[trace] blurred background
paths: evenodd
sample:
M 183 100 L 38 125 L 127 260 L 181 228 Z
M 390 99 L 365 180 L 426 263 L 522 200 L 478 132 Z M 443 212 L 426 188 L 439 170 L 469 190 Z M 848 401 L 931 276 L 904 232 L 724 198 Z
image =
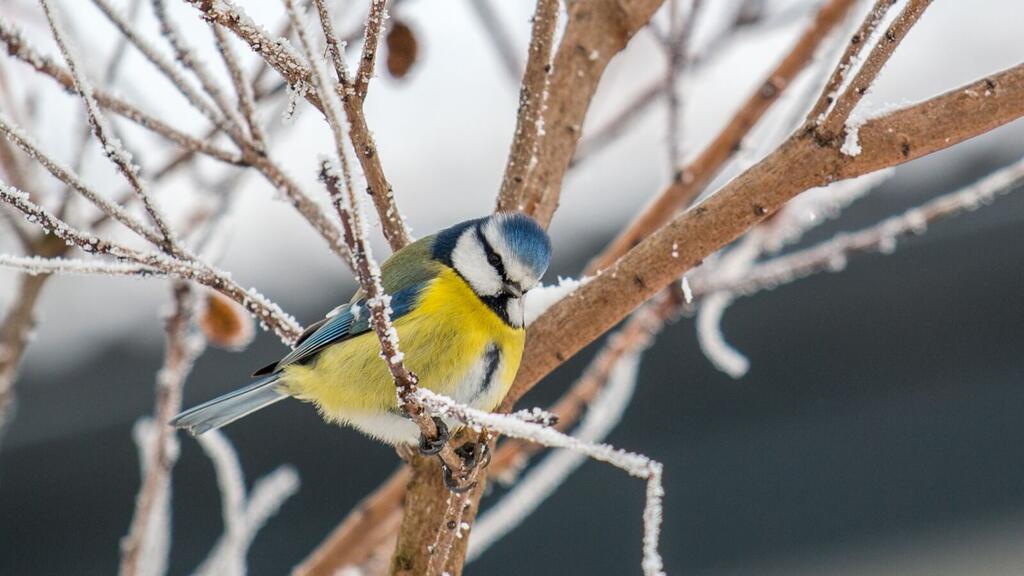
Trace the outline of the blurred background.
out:
M 636 395 L 608 442 L 664 462 L 666 491 L 662 553 L 672 574 L 1024 574 L 1024 299 L 1024 194 L 1013 194 L 900 243 L 893 255 L 859 255 L 845 269 L 738 300 L 725 314 L 722 331 L 751 361 L 750 373 L 736 381 L 714 368 L 700 352 L 689 317 L 666 330 L 643 358 Z M 17 383 L 18 409 L 0 447 L 0 574 L 108 574 L 118 569 L 119 540 L 127 531 L 139 482 L 138 458 L 129 431 L 152 408 L 155 373 L 162 364 L 162 323 L 171 290 L 164 280 L 68 277 L 52 279 L 38 308 L 40 322 Z M 413 29 L 421 54 L 407 77 L 398 80 L 381 72 L 367 101 L 367 115 L 398 200 L 416 236 L 492 210 L 514 125 L 518 92 L 469 3 L 404 0 L 391 13 Z M 249 557 L 250 574 L 283 574 L 304 557 L 353 506 L 399 464 L 393 450 L 349 430 L 326 426 L 309 406 L 285 401 L 227 428 L 250 482 L 285 462 L 296 466 L 302 486 L 258 535 Z M 603 464 L 587 463 L 519 528 L 467 568 L 469 574 L 626 574 L 639 572 L 643 484 Z M 923 99 L 1024 60 L 1023 6 L 1009 0 L 936 1 L 901 46 L 858 113 Z M 254 177 L 239 190 L 221 263 L 244 286 L 255 286 L 306 325 L 347 298 L 355 288 L 351 275 L 295 213 Z M 589 158 L 570 174 L 551 230 L 557 255 L 548 279 L 574 275 L 668 179 L 664 105 L 655 105 L 612 145 Z M 695 35 L 695 45 L 713 47 L 702 64 L 684 76 L 683 156 L 697 152 L 796 39 L 818 2 L 767 1 L 765 24 L 739 31 L 725 44 L 714 40 L 740 3 L 714 3 Z M 882 186 L 806 237 L 801 246 L 865 226 L 965 184 L 1024 155 L 1024 125 L 1019 121 L 969 142 L 899 168 Z M 212 466 L 192 439 L 182 436 L 181 458 L 173 473 L 173 535 L 169 574 L 189 573 L 202 561 L 221 533 L 220 502 Z M 664 54 L 651 33 L 642 32 L 606 73 L 584 131 L 609 119 L 662 69 Z M 186 407 L 243 384 L 249 372 L 284 353 L 278 338 L 264 332 L 241 354 L 211 349 L 200 359 L 184 390 Z M 330 135 L 317 115 L 301 104 L 299 114 L 277 140 L 275 152 L 308 190 L 316 190 L 316 155 L 331 151 Z M 200 133 L 201 125 L 137 54 L 128 53 L 119 91 Z M 81 123 L 80 110 L 67 95 L 48 89 L 39 95 L 40 121 L 32 133 L 55 151 L 67 150 Z M 90 55 L 111 50 L 113 28 L 87 3 L 65 1 Z M 520 54 L 525 54 L 532 2 L 491 2 Z M 523 403 L 544 406 L 578 376 L 592 349 L 560 368 Z M 50 47 L 39 8 L 30 2 L 0 0 L 0 14 L 22 23 L 39 46 Z M 184 175 L 161 183 L 161 199 L 173 209 L 186 203 L 196 180 Z M 283 14 L 277 2 L 239 1 L 254 18 L 272 30 Z M 190 7 L 171 3 L 172 14 L 189 33 L 208 34 Z M 17 274 L 0 268 L 0 305 L 9 303 Z M 116 181 L 103 161 L 87 164 L 86 177 L 95 182 Z M 7 79 L 36 82 L 25 66 L 4 60 Z M 145 152 L 145 137 L 124 124 L 127 141 Z M 337 12 L 352 26 L 362 17 L 362 6 Z M 156 29 L 145 2 L 139 23 Z M 2 252 L 14 246 L 0 229 Z M 756 130 L 746 156 L 757 154 Z

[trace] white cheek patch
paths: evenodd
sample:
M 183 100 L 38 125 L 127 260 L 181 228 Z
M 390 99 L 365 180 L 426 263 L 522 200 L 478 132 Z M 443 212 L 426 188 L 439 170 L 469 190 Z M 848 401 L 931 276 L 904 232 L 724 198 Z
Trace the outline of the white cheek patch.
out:
M 536 282 L 532 277 L 532 271 L 520 262 L 502 234 L 500 234 L 495 221 L 491 220 L 484 225 L 482 232 L 493 249 L 501 258 L 508 279 L 526 290 L 531 289 Z
M 469 283 L 477 294 L 492 296 L 499 294 L 503 288 L 503 284 L 499 275 L 487 261 L 486 253 L 483 247 L 475 236 L 475 231 L 471 229 L 465 232 L 459 237 L 453 250 L 451 256 L 453 266 Z

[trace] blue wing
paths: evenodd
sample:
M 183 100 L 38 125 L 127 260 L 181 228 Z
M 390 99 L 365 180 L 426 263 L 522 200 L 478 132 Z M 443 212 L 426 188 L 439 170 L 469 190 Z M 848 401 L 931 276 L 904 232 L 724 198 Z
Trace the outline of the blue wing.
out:
M 361 299 L 354 303 L 344 305 L 334 310 L 331 316 L 311 327 L 300 337 L 298 345 L 290 353 L 280 360 L 257 371 L 252 375 L 259 376 L 278 372 L 287 365 L 306 362 L 328 346 L 348 339 L 370 330 L 369 313 L 365 299 Z M 391 304 L 392 311 L 391 318 L 395 320 L 403 316 L 415 307 L 421 292 L 428 282 L 421 282 L 406 287 L 392 295 Z

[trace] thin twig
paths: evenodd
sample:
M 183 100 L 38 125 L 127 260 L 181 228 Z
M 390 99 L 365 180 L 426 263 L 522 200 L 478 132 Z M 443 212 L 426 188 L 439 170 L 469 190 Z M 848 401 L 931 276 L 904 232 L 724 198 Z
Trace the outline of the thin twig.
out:
M 921 234 L 935 222 L 962 214 L 994 201 L 999 197 L 1024 188 L 1024 159 L 997 171 L 959 190 L 943 195 L 872 226 L 853 232 L 841 233 L 822 243 L 755 265 L 742 277 L 735 279 L 695 279 L 693 284 L 694 296 L 698 298 L 720 292 L 746 295 L 792 282 L 818 272 L 844 269 L 850 254 L 876 251 L 888 253 L 894 249 L 896 241 L 901 236 Z
M 295 341 L 302 331 L 300 326 L 277 306 L 255 291 L 242 288 L 225 273 L 196 260 L 184 261 L 157 252 L 142 252 L 79 230 L 31 201 L 25 193 L 0 182 L 0 202 L 6 203 L 24 214 L 27 219 L 64 242 L 72 244 L 89 254 L 109 255 L 114 258 L 156 268 L 173 277 L 194 281 L 214 289 L 234 300 L 255 316 L 265 325 L 274 330 L 284 343 L 289 344 Z
M 171 472 L 177 455 L 173 428 L 165 425 L 181 408 L 183 387 L 194 361 L 203 348 L 190 337 L 190 328 L 193 318 L 195 305 L 193 292 L 188 284 L 180 282 L 174 285 L 174 310 L 165 323 L 166 341 L 164 365 L 158 373 L 155 404 L 153 412 L 157 425 L 153 440 L 155 446 L 151 451 L 150 460 L 144 467 L 146 473 L 137 497 L 135 509 L 127 536 L 122 540 L 121 549 L 120 576 L 134 576 L 140 572 L 146 559 L 143 554 L 149 525 L 161 492 L 169 489 Z
M 167 13 L 165 0 L 151 0 L 153 11 L 159 21 L 161 33 L 173 49 L 177 61 L 197 79 L 206 95 L 216 104 L 219 114 L 212 110 L 206 110 L 209 104 L 197 94 L 190 96 L 192 89 L 170 64 L 151 55 L 151 52 L 155 54 L 155 48 L 141 41 L 139 36 L 127 36 L 168 79 L 176 85 L 180 85 L 179 90 L 213 123 L 230 134 L 236 142 L 245 139 L 240 127 L 244 121 L 240 115 L 236 106 L 232 105 L 220 84 L 206 66 L 204 61 L 196 55 L 189 45 L 185 43 L 181 33 Z M 113 11 L 107 7 L 108 15 L 113 19 Z M 104 5 L 107 0 L 92 0 Z
M 267 144 L 267 137 L 259 119 L 255 96 L 250 82 L 246 81 L 245 74 L 223 28 L 214 22 L 210 22 L 210 27 L 215 37 L 217 46 L 219 51 L 232 79 L 238 100 L 238 106 L 247 125 L 251 139 L 256 146 L 265 148 Z
M 14 144 L 38 164 L 43 167 L 54 177 L 89 200 L 107 216 L 119 222 L 137 234 L 159 247 L 164 245 L 164 237 L 158 232 L 145 225 L 119 205 L 105 198 L 82 181 L 72 170 L 41 150 L 38 145 L 20 128 L 12 124 L 0 113 L 0 133 L 10 142 Z
M 93 95 L 92 87 L 84 77 L 73 51 L 69 47 L 64 33 L 54 13 L 49 0 L 40 0 L 49 23 L 54 38 L 68 66 L 78 92 L 84 102 L 90 125 L 106 156 L 119 170 L 140 200 L 148 214 L 163 238 L 161 245 L 164 251 L 175 256 L 184 254 L 164 216 L 156 206 L 141 179 L 138 168 L 132 160 L 130 155 L 112 133 Z
M 399 408 L 404 411 L 428 438 L 438 437 L 437 426 L 412 397 L 417 388 L 418 378 L 404 364 L 390 316 L 390 296 L 385 294 L 381 282 L 379 269 L 374 261 L 367 241 L 358 198 L 353 190 L 348 168 L 345 135 L 340 112 L 336 107 L 334 96 L 320 67 L 304 26 L 292 0 L 285 0 L 285 4 L 304 53 L 311 67 L 313 86 L 324 106 L 325 116 L 333 132 L 337 156 L 342 168 L 340 176 L 327 161 L 322 162 L 321 178 L 330 193 L 332 201 L 340 217 L 346 245 L 350 256 L 350 263 L 364 292 L 373 327 L 380 341 L 381 351 L 396 385 Z M 453 471 L 462 471 L 461 460 L 447 443 L 440 456 Z
M 363 46 L 356 74 L 354 80 L 354 97 L 361 101 L 365 100 L 369 84 L 374 72 L 377 49 L 382 32 L 384 21 L 387 17 L 385 8 L 387 0 L 370 0 L 370 6 L 366 21 Z M 321 0 L 318 4 L 318 11 L 322 5 L 326 12 L 326 7 Z M 329 22 L 324 26 L 330 26 Z
M 831 109 L 825 113 L 825 117 L 818 127 L 816 133 L 820 139 L 827 141 L 836 139 L 842 132 L 853 110 L 868 91 L 881 70 L 910 30 L 924 12 L 931 4 L 933 0 L 908 0 L 907 4 L 875 45 L 843 92 L 836 100 Z
M 825 86 L 807 115 L 807 122 L 816 124 L 824 119 L 824 114 L 835 102 L 839 90 L 848 74 L 853 71 L 857 57 L 885 17 L 888 12 L 896 3 L 891 0 L 875 0 L 875 4 L 862 21 L 860 27 L 851 37 L 843 54 L 831 74 Z
M 126 118 L 187 150 L 200 153 L 232 165 L 246 165 L 239 154 L 218 147 L 212 144 L 210 138 L 199 138 L 189 135 L 146 113 L 124 100 L 99 89 L 93 91 L 94 98 L 100 106 Z M 17 28 L 0 15 L 0 39 L 9 54 L 59 83 L 64 89 L 73 94 L 78 94 L 72 75 L 49 57 L 41 54 L 28 43 Z

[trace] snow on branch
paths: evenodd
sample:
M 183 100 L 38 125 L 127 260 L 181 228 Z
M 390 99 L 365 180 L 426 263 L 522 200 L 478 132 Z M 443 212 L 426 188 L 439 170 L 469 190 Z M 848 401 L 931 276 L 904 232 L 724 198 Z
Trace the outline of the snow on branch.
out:
M 92 86 L 83 73 L 75 52 L 71 47 L 51 5 L 51 0 L 40 0 L 50 26 L 54 38 L 67 64 L 77 91 L 84 102 L 90 126 L 108 158 L 122 174 L 138 197 L 153 222 L 163 237 L 162 245 L 167 253 L 180 256 L 184 254 L 176 239 L 166 218 L 156 206 L 141 178 L 138 167 L 134 162 L 131 155 L 113 133 L 95 99 Z
M 587 455 L 579 451 L 561 450 L 551 453 L 540 463 L 516 483 L 514 487 L 496 504 L 477 520 L 471 536 L 467 560 L 471 561 L 478 557 L 492 545 L 513 530 L 549 497 L 586 459 Z M 619 422 L 632 397 L 636 385 L 640 356 L 635 352 L 618 358 L 603 390 L 589 405 L 586 415 L 573 435 L 578 441 L 591 444 L 602 441 Z
M 47 210 L 32 202 L 27 194 L 0 181 L 0 201 L 9 205 L 21 212 L 30 223 L 91 255 L 108 255 L 121 260 L 160 270 L 170 276 L 203 284 L 220 292 L 239 303 L 258 318 L 264 326 L 274 330 L 285 343 L 293 342 L 302 331 L 296 321 L 275 304 L 253 289 L 245 289 L 231 279 L 229 274 L 191 257 L 179 258 L 156 252 L 143 252 L 73 227 Z
M 0 254 L 0 267 L 9 269 L 18 270 L 30 275 L 53 274 L 91 276 L 91 275 L 148 277 L 153 276 L 167 276 L 166 272 L 153 267 L 129 262 L 101 261 L 65 258 L 49 258 L 37 256 L 16 256 L 5 254 Z
M 93 95 L 99 105 L 123 117 L 177 145 L 186 151 L 197 152 L 231 165 L 245 165 L 246 163 L 240 155 L 217 146 L 209 139 L 192 136 L 179 130 L 170 124 L 142 111 L 137 107 L 106 91 L 95 89 Z M 39 73 L 51 78 L 67 91 L 73 94 L 79 94 L 72 75 L 48 56 L 42 54 L 28 43 L 19 29 L 7 20 L 4 16 L 0 14 L 0 45 L 4 46 L 8 54 L 30 66 Z
M 661 481 L 662 465 L 646 456 L 618 449 L 606 444 L 591 443 L 562 433 L 552 428 L 517 416 L 485 412 L 457 403 L 451 399 L 420 387 L 414 394 L 430 414 L 435 416 L 454 419 L 474 428 L 486 428 L 507 436 L 526 440 L 554 448 L 564 448 L 612 465 L 632 475 L 647 481 L 646 500 L 643 516 L 644 529 L 643 544 L 643 573 L 648 576 L 663 574 L 663 565 L 658 549 L 658 545 L 662 516 L 662 500 L 664 493 Z

